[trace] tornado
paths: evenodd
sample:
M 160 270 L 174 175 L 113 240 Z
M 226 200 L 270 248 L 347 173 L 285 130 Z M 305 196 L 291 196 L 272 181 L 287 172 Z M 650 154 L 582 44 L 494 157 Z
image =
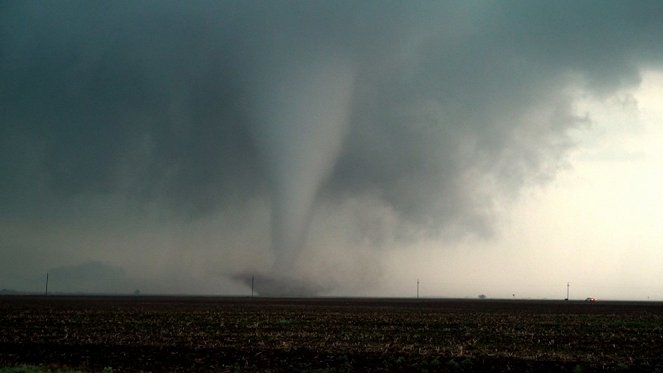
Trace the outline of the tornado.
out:
M 294 273 L 298 257 L 305 246 L 311 216 L 320 187 L 332 170 L 337 160 L 350 119 L 355 72 L 352 64 L 346 59 L 329 52 L 282 59 L 260 73 L 258 84 L 254 84 L 252 94 L 253 135 L 262 160 L 266 166 L 271 193 L 271 247 L 274 259 L 269 278 L 278 279 L 277 282 L 296 281 Z

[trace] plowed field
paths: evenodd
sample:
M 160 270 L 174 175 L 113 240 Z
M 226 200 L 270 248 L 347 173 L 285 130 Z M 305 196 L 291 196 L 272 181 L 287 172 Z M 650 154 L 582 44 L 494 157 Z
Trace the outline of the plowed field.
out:
M 328 298 L 299 299 L 183 297 L 49 297 L 3 296 L 0 300 L 0 366 L 35 365 L 50 368 L 69 368 L 86 371 L 99 371 L 109 367 L 116 371 L 285 371 L 311 370 L 334 371 L 581 371 L 608 370 L 663 371 L 663 303 L 533 301 L 376 299 L 350 299 Z

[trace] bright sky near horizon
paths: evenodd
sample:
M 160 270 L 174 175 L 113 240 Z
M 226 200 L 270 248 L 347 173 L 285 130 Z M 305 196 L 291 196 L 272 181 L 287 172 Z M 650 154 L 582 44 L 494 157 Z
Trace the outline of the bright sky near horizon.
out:
M 636 88 L 622 91 L 601 100 L 580 97 L 576 103 L 576 113 L 589 116 L 590 123 L 574 133 L 579 145 L 569 156 L 567 165 L 550 183 L 526 188 L 516 203 L 504 211 L 495 240 L 468 239 L 453 245 L 437 242 L 422 243 L 413 251 L 393 250 L 385 260 L 387 267 L 400 275 L 389 280 L 382 289 L 384 295 L 396 295 L 416 291 L 416 278 L 420 280 L 421 295 L 432 297 L 474 297 L 480 294 L 502 298 L 536 298 L 565 299 L 568 281 L 572 300 L 592 297 L 601 299 L 663 300 L 663 155 L 663 71 L 643 71 L 641 84 Z

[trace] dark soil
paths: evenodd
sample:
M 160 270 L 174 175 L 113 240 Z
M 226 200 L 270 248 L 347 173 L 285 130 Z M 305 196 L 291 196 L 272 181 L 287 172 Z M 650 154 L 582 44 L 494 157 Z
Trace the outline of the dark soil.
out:
M 30 365 L 98 371 L 108 368 L 118 371 L 297 371 L 305 370 L 342 371 L 556 371 L 582 372 L 602 370 L 615 371 L 663 371 L 663 303 L 533 301 L 373 299 L 312 298 L 306 299 L 180 297 L 52 297 L 2 296 L 0 300 L 0 366 Z

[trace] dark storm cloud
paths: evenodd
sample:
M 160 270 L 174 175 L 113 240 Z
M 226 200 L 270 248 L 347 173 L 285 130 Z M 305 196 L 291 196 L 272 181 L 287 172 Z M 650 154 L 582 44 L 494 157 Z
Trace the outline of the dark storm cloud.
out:
M 335 8 L 329 5 L 299 4 L 292 7 L 280 4 L 244 6 L 234 3 L 197 3 L 192 5 L 121 2 L 115 4 L 49 3 L 7 4 L 3 19 L 3 61 L 2 65 L 4 148 L 3 160 L 13 179 L 27 168 L 42 175 L 45 189 L 64 196 L 84 192 L 114 192 L 119 189 L 137 196 L 163 195 L 166 202 L 196 212 L 213 207 L 225 199 L 258 193 L 264 183 L 253 142 L 248 136 L 246 85 L 269 74 L 273 65 L 293 62 L 292 54 L 306 54 L 319 43 L 349 48 L 355 33 L 341 30 L 346 24 L 341 21 L 356 8 Z M 15 190 L 25 186 L 5 185 Z M 28 178 L 24 181 L 30 184 L 36 179 Z
M 340 148 L 320 159 L 326 171 L 305 180 L 314 198 L 332 206 L 348 199 L 368 200 L 394 212 L 406 237 L 450 231 L 489 233 L 495 196 L 515 195 L 522 185 L 552 178 L 572 144 L 567 132 L 587 120 L 575 114 L 565 90 L 571 81 L 594 94 L 604 95 L 639 82 L 639 69 L 659 65 L 663 59 L 663 5 L 659 2 L 420 2 L 129 2 L 4 2 L 0 7 L 0 195 L 2 220 L 49 219 L 78 196 L 119 196 L 128 212 L 141 211 L 149 206 L 180 217 L 200 219 L 211 214 L 233 214 L 252 200 L 276 200 L 273 158 L 293 144 L 260 139 L 271 124 L 255 114 L 268 107 L 278 94 L 262 94 L 299 69 L 321 69 L 335 59 L 347 64 L 351 83 L 348 124 L 338 131 Z M 325 86 L 311 86 L 316 97 L 325 98 Z M 293 159 L 310 158 L 305 153 L 290 155 Z M 96 214 L 84 209 L 71 214 Z
M 242 179 L 256 179 L 253 152 L 237 107 L 237 92 L 230 78 L 234 72 L 225 66 L 223 40 L 217 40 L 201 41 L 206 29 L 198 23 L 201 17 L 182 21 L 178 8 L 163 12 L 148 7 L 128 4 L 102 5 L 32 3 L 30 11 L 23 11 L 20 18 L 7 23 L 3 34 L 7 40 L 2 74 L 5 137 L 12 144 L 23 138 L 32 149 L 19 148 L 2 158 L 41 158 L 32 171 L 43 174 L 44 188 L 61 196 L 84 192 L 115 192 L 119 189 L 142 198 L 163 194 L 167 200 L 185 204 L 187 208 L 203 207 L 202 200 L 216 202 L 241 183 L 243 191 L 255 184 Z

